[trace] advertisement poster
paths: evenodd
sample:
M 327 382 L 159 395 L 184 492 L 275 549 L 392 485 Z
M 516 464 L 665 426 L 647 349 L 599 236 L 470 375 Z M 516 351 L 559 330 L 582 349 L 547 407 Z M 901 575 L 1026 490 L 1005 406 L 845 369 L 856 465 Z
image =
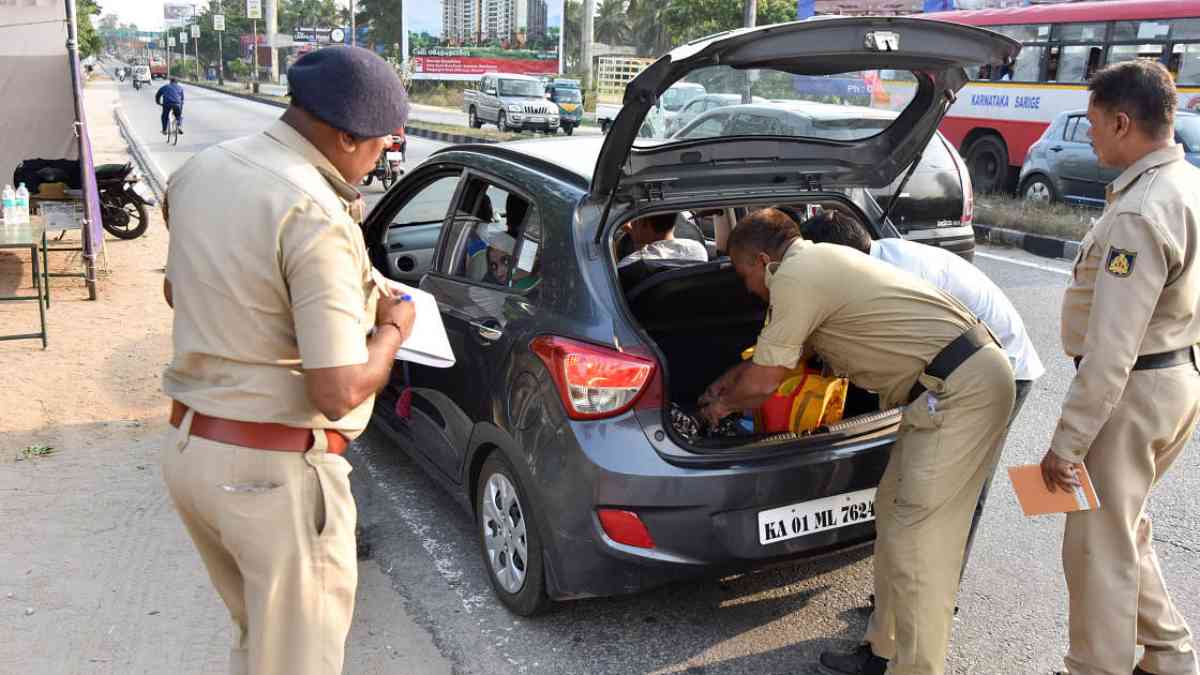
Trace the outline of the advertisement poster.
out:
M 167 0 L 163 4 L 164 27 L 169 28 L 180 28 L 191 22 L 192 19 L 195 15 L 195 4 L 191 2 L 175 2 Z
M 414 79 L 443 80 L 478 80 L 484 73 L 497 72 L 534 75 L 561 74 L 563 0 L 410 0 L 404 3 L 406 33 L 404 51 L 410 62 Z

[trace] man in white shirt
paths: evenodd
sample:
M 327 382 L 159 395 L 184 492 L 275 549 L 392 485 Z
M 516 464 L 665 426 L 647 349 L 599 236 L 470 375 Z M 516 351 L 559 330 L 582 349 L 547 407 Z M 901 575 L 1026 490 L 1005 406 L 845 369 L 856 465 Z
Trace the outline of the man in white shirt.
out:
M 1010 428 L 1021 409 L 1035 380 L 1044 373 L 1044 368 L 1026 331 L 1020 315 L 1001 289 L 976 267 L 959 256 L 939 248 L 897 238 L 873 239 L 862 225 L 839 212 L 827 211 L 805 221 L 800 227 L 804 238 L 814 242 L 845 245 L 900 268 L 926 281 L 958 301 L 983 321 L 999 340 L 1011 363 L 1015 378 L 1016 396 L 1008 424 Z M 984 485 L 971 529 L 966 550 L 969 554 L 991 481 Z
M 677 213 L 667 213 L 642 217 L 625 225 L 625 230 L 635 246 L 635 251 L 620 260 L 618 267 L 624 267 L 643 260 L 660 260 L 664 259 L 689 260 L 701 263 L 708 261 L 707 249 L 702 243 L 689 239 L 675 239 L 674 235 Z

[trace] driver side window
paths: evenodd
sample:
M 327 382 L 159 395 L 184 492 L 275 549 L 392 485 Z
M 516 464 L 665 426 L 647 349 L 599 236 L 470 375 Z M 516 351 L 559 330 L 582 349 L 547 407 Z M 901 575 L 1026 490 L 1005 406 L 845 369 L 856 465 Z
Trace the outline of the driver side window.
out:
M 441 232 L 462 175 L 456 172 L 433 177 L 416 190 L 391 217 L 385 240 L 388 264 L 387 275 L 393 279 L 414 281 L 427 272 L 431 271 Z

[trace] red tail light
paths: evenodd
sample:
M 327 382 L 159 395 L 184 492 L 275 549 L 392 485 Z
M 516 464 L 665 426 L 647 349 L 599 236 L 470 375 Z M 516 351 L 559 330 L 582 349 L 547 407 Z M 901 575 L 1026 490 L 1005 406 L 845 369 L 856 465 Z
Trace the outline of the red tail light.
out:
M 554 379 L 569 417 L 582 420 L 611 417 L 629 410 L 645 390 L 657 368 L 653 360 L 559 337 L 543 336 L 533 340 L 530 349 L 544 361 Z
M 613 540 L 619 543 L 640 548 L 653 549 L 655 544 L 648 530 L 637 514 L 631 511 L 611 509 L 598 509 L 597 514 L 605 533 Z
M 963 212 L 961 218 L 961 225 L 973 225 L 974 200 L 973 185 L 969 172 L 962 159 L 956 155 L 955 167 L 960 179 L 964 195 L 963 206 Z M 954 148 L 948 146 L 949 151 L 953 153 L 958 153 Z

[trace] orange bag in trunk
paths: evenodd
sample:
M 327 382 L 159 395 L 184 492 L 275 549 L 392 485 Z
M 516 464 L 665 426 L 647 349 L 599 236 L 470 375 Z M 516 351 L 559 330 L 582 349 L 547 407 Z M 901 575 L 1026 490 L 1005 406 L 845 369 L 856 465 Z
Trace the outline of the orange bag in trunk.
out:
M 824 375 L 821 371 L 808 366 L 807 362 L 801 362 L 792 375 L 786 378 L 772 395 L 754 414 L 756 431 L 772 433 L 789 432 L 801 434 L 810 432 L 820 427 L 834 424 L 842 419 L 848 390 L 848 379 Z M 748 348 L 742 355 L 744 360 L 752 358 L 754 348 Z

